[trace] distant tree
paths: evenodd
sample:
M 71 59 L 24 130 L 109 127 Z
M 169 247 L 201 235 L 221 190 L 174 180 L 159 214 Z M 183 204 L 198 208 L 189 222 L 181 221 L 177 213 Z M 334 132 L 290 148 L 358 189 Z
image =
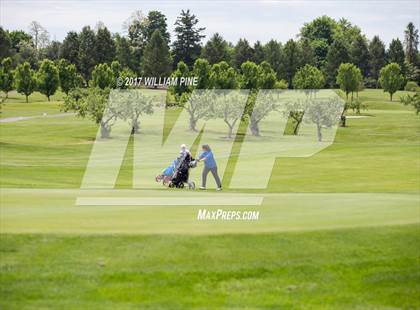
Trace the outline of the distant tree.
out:
M 277 79 L 280 79 L 285 78 L 284 71 L 282 65 L 282 48 L 281 44 L 274 40 L 270 40 L 264 47 L 264 60 L 267 61 L 276 73 Z
M 258 83 L 259 67 L 253 62 L 251 61 L 247 61 L 241 64 L 240 88 L 245 89 L 254 90 L 258 88 Z
M 11 48 L 12 48 L 14 52 L 19 53 L 20 51 L 19 46 L 20 48 L 21 43 L 25 43 L 27 44 L 32 42 L 32 37 L 28 34 L 25 32 L 21 30 L 15 30 L 9 32 L 9 36 L 11 44 Z M 0 44 L 0 46 L 5 46 L 2 44 Z
M 291 87 L 293 78 L 297 70 L 301 67 L 302 61 L 302 52 L 298 44 L 294 40 L 290 39 L 285 45 L 283 51 L 283 55 L 282 59 L 283 63 L 283 69 L 284 67 L 286 81 L 288 82 L 289 87 Z
M 334 38 L 334 34 L 338 26 L 336 21 L 329 17 L 324 15 L 324 16 L 319 17 L 308 23 L 304 24 L 300 31 L 300 36 L 303 38 L 311 40 L 309 41 L 320 40 L 325 41 L 329 45 L 333 44 Z
M 32 42 L 28 42 L 22 41 L 19 44 L 19 53 L 15 54 L 13 58 L 13 62 L 20 64 L 26 62 L 30 64 L 32 68 L 38 68 L 38 66 L 39 60 L 38 62 L 39 57 L 38 53 L 33 46 Z
M 320 70 L 313 66 L 307 64 L 303 67 L 298 70 L 295 75 L 293 79 L 293 88 L 298 89 L 315 90 L 323 88 L 325 84 L 325 79 L 323 74 Z
M 165 15 L 159 11 L 153 10 L 155 11 L 149 11 L 145 21 L 145 25 L 144 29 L 146 41 L 150 40 L 155 30 L 159 30 L 160 33 L 168 46 L 170 42 L 170 35 L 167 29 L 167 23 L 166 21 L 167 19 Z
M 417 64 L 418 46 L 419 42 L 419 38 L 418 29 L 416 29 L 414 25 L 411 21 L 407 26 L 407 27 L 405 31 L 405 37 L 404 41 L 405 47 L 406 58 L 408 62 L 413 64 Z
M 65 111 L 73 110 L 76 111 L 77 115 L 84 118 L 87 117 L 93 120 L 96 124 L 100 125 L 101 138 L 109 138 L 111 133 L 112 126 L 120 115 L 120 102 L 114 103 L 119 106 L 114 107 L 112 106 L 113 102 L 108 100 L 109 96 L 109 89 L 101 89 L 97 87 L 93 87 L 86 89 L 74 89 L 70 91 L 68 97 L 67 95 L 62 106 Z M 106 109 L 108 113 L 105 113 Z
M 33 93 L 37 85 L 37 81 L 36 80 L 34 71 L 31 68 L 30 63 L 26 62 L 16 67 L 15 73 L 15 76 L 14 76 L 16 88 L 19 93 L 24 94 L 26 98 L 26 102 L 28 102 L 28 96 Z
M 243 63 L 247 61 L 251 61 L 253 58 L 253 50 L 246 39 L 239 39 L 238 43 L 236 44 L 234 48 L 233 65 L 237 68 L 239 69 Z
M 61 90 L 67 95 L 68 95 L 69 91 L 76 88 L 81 86 L 83 80 L 81 76 L 77 73 L 76 66 L 73 64 L 68 63 L 65 59 L 61 59 L 58 64 L 59 79 L 60 81 Z
M 6 97 L 4 98 L 8 98 L 8 92 L 9 92 L 14 89 L 13 88 L 13 83 L 14 79 L 12 67 L 12 59 L 10 57 L 4 58 L 1 63 L 0 70 L 0 91 L 1 89 L 4 93 L 5 91 Z
M 306 64 L 310 65 L 314 65 L 316 64 L 314 51 L 310 42 L 308 39 L 304 39 L 299 42 L 301 51 L 302 51 L 302 64 L 300 65 L 306 65 Z
M 146 46 L 144 51 L 143 64 L 143 68 L 145 76 L 163 77 L 168 75 L 170 71 L 171 67 L 171 59 L 168 46 L 165 41 L 161 35 L 159 30 L 155 30 L 150 40 Z
M 389 46 L 389 48 L 386 55 L 388 63 L 397 63 L 402 68 L 404 68 L 405 55 L 404 51 L 403 46 L 400 40 L 398 38 L 392 40 Z
M 92 75 L 91 86 L 100 88 L 101 89 L 109 88 L 113 85 L 114 81 L 114 76 L 113 72 L 109 66 L 109 65 L 105 63 L 106 64 L 100 64 L 95 66 L 93 72 L 92 70 Z
M 115 43 L 108 29 L 104 26 L 98 28 L 96 35 L 95 43 L 96 54 L 96 58 L 95 58 L 97 63 L 111 63 L 115 56 L 116 52 Z
M 323 67 L 325 63 L 329 47 L 335 39 L 335 34 L 339 26 L 337 22 L 333 19 L 329 17 L 324 15 L 324 16 L 319 17 L 308 23 L 304 24 L 300 31 L 300 38 L 308 40 L 311 44 L 313 49 L 315 61 L 315 65 L 319 68 Z
M 252 61 L 257 64 L 260 64 L 263 60 L 264 62 L 264 50 L 263 46 L 260 41 L 256 41 L 253 47 L 253 52 Z
M 49 34 L 47 30 L 38 22 L 36 21 L 32 21 L 29 26 L 29 32 L 33 40 L 34 47 L 37 51 L 38 50 L 47 46 L 49 42 Z
M 229 49 L 228 44 L 219 33 L 215 33 L 207 42 L 203 48 L 201 53 L 201 57 L 207 59 L 210 64 L 214 64 L 223 61 L 229 62 L 230 60 Z
M 357 36 L 355 40 L 351 43 L 350 50 L 350 60 L 356 67 L 360 68 L 361 71 L 364 77 L 367 77 L 369 74 L 369 51 L 367 41 L 365 37 L 360 35 L 361 36 Z
M 358 91 L 359 86 L 363 79 L 360 69 L 353 64 L 349 63 L 344 63 L 340 65 L 336 79 L 336 82 L 345 93 L 348 100 L 348 94 Z
M 131 63 L 130 67 L 134 72 L 140 73 L 140 62 L 141 64 L 144 49 L 147 42 L 147 38 L 145 38 L 145 31 L 147 23 L 147 19 L 141 11 L 139 10 L 133 12 L 128 20 L 124 23 L 123 27 L 127 30 L 128 34 L 129 41 L 131 49 Z M 122 64 L 123 62 L 120 60 Z
M 11 51 L 12 45 L 9 35 L 10 34 L 1 27 L 0 28 L 0 59 L 3 59 L 11 55 Z
M 72 64 L 76 65 L 79 69 L 79 61 L 78 57 L 79 51 L 79 38 L 77 33 L 72 31 L 68 32 L 60 47 L 59 57 L 65 59 Z
M 177 63 L 182 60 L 184 62 L 191 68 L 195 61 L 200 55 L 201 51 L 201 41 L 205 36 L 201 33 L 206 29 L 201 27 L 196 27 L 199 21 L 196 16 L 190 13 L 190 10 L 184 11 L 183 9 L 180 14 L 175 23 L 175 40 L 173 43 L 173 55 L 174 63 Z
M 293 85 L 294 89 L 303 89 L 309 100 L 312 96 L 311 95 L 319 89 L 324 87 L 325 83 L 325 79 L 323 74 L 320 70 L 313 66 L 307 64 L 303 67 L 298 70 L 295 75 L 293 79 Z M 298 130 L 303 120 L 304 112 L 304 102 L 292 102 L 290 105 L 290 111 L 289 115 L 293 120 L 293 134 L 296 135 L 298 134 Z
M 417 115 L 420 113 L 420 92 L 416 92 L 416 93 L 412 95 L 408 94 L 400 98 L 401 102 L 405 104 L 403 105 L 412 105 L 414 108 Z
M 402 74 L 401 75 L 401 70 L 400 66 L 396 63 L 391 63 L 384 67 L 380 70 L 380 77 L 379 81 L 381 86 L 384 90 L 390 94 L 390 100 L 392 101 L 394 93 L 403 86 L 404 78 Z
M 246 114 L 249 119 L 249 127 L 252 135 L 256 136 L 260 136 L 260 130 L 259 125 L 262 120 L 267 117 L 270 112 L 277 109 L 279 103 L 270 96 L 263 96 L 267 93 L 254 91 L 249 96 L 245 111 Z M 264 61 L 258 66 L 257 77 L 257 89 L 261 89 L 266 90 L 275 88 L 276 84 L 276 76 L 274 71 L 271 67 L 268 62 Z M 257 103 L 257 98 L 259 99 Z
M 221 63 L 215 64 L 211 67 L 210 74 L 209 78 L 211 87 L 218 89 L 235 89 L 238 84 L 238 80 L 236 71 L 225 62 L 223 60 Z
M 207 60 L 205 59 L 200 58 L 195 61 L 193 68 L 193 76 L 197 77 L 198 83 L 197 81 L 196 89 L 204 89 L 209 88 L 211 87 L 210 78 L 210 74 L 211 66 Z
M 79 69 L 81 73 L 85 80 L 89 80 L 92 71 L 94 67 L 97 63 L 96 59 L 97 55 L 96 48 L 96 37 L 94 31 L 88 26 L 84 26 L 79 36 L 79 48 L 78 57 Z
M 172 87 L 172 91 L 177 101 L 180 102 L 180 101 L 182 94 L 189 92 L 191 90 L 189 86 L 182 84 L 179 82 L 182 77 L 188 77 L 190 74 L 188 66 L 182 61 L 179 61 L 177 65 L 177 69 L 173 72 L 171 76 L 178 79 L 178 83 Z M 182 97 L 185 98 L 187 97 Z
M 379 77 L 379 73 L 381 69 L 386 63 L 385 52 L 385 48 L 384 44 L 380 39 L 378 36 L 374 36 L 372 40 L 369 45 L 369 54 L 370 76 L 377 81 Z M 376 82 L 376 87 L 378 87 L 378 85 Z
M 131 58 L 133 57 L 131 47 L 129 40 L 125 37 L 123 37 L 118 34 L 117 33 L 115 37 L 116 49 L 116 60 L 120 63 L 122 67 L 126 67 L 132 69 L 130 70 L 135 70 L 137 69 L 135 65 L 133 64 L 137 63 Z
M 417 81 L 417 83 L 420 83 L 420 68 L 419 68 L 415 65 L 411 63 L 406 60 L 404 63 L 404 68 L 406 80 L 411 81 Z
M 52 41 L 51 43 L 42 50 L 42 56 L 46 58 L 55 61 L 59 59 L 60 55 L 60 51 L 61 43 L 57 41 Z
M 37 73 L 37 77 L 38 89 L 42 94 L 46 95 L 50 102 L 50 96 L 55 93 L 59 86 L 59 74 L 58 70 L 53 61 L 45 58 L 42 62 L 40 67 Z
M 325 69 L 327 80 L 327 82 L 330 87 L 334 87 L 336 85 L 336 81 L 337 71 L 339 67 L 342 63 L 346 63 L 350 61 L 350 59 L 347 47 L 344 41 L 340 39 L 336 39 L 331 45 L 327 55 L 327 61 Z

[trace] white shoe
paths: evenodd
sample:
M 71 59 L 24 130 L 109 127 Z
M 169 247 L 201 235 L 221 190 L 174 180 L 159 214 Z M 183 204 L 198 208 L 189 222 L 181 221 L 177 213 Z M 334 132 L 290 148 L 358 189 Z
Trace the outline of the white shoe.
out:
M 206 190 L 206 188 L 201 186 L 201 187 L 198 188 L 201 190 Z
M 215 190 L 220 191 L 223 189 L 220 187 L 219 187 Z

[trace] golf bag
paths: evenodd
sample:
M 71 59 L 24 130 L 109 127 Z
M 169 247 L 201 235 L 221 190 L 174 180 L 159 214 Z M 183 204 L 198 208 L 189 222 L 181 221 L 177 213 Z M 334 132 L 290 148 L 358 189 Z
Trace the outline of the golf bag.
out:
M 186 152 L 186 153 L 182 155 L 177 166 L 171 181 L 169 184 L 169 187 L 183 188 L 186 182 L 190 189 L 194 189 L 196 187 L 195 186 L 194 182 L 189 182 L 189 169 L 195 167 L 195 160 L 194 160 L 189 152 Z

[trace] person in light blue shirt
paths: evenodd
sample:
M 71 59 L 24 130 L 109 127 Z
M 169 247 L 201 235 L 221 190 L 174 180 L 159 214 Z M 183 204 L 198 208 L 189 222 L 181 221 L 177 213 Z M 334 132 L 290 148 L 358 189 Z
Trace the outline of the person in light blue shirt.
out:
M 205 144 L 206 145 L 202 145 L 202 152 L 199 157 L 198 162 L 203 161 L 204 161 L 204 166 L 202 174 L 202 185 L 199 189 L 206 189 L 206 181 L 208 173 L 211 172 L 216 182 L 217 186 L 217 190 L 221 190 L 221 183 L 217 170 L 217 165 L 213 154 L 211 150 L 209 145 Z

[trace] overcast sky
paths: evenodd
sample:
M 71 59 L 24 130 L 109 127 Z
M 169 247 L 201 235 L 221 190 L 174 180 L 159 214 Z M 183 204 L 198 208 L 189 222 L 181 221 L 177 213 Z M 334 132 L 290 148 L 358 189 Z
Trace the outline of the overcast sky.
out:
M 215 32 L 221 33 L 224 38 L 235 43 L 240 37 L 245 37 L 252 43 L 258 40 L 266 42 L 272 38 L 284 42 L 291 38 L 295 38 L 302 24 L 322 15 L 327 15 L 337 19 L 344 17 L 360 27 L 369 39 L 378 34 L 387 45 L 392 39 L 398 37 L 402 40 L 405 27 L 411 20 L 419 29 L 420 17 L 420 1 L 341 1 L 277 1 L 271 0 L 249 1 L 221 1 L 217 0 L 205 1 L 81 1 L 20 1 L 0 0 L 0 20 L 3 28 L 11 30 L 21 29 L 26 31 L 30 22 L 35 20 L 41 23 L 50 33 L 51 39 L 62 40 L 69 30 L 80 31 L 85 24 L 94 27 L 97 22 L 102 21 L 113 32 L 123 32 L 122 23 L 136 10 L 141 10 L 146 13 L 151 10 L 159 10 L 167 16 L 169 29 L 172 35 L 173 25 L 180 11 L 189 8 L 200 20 L 199 26 L 206 27 L 205 33 L 207 38 Z

